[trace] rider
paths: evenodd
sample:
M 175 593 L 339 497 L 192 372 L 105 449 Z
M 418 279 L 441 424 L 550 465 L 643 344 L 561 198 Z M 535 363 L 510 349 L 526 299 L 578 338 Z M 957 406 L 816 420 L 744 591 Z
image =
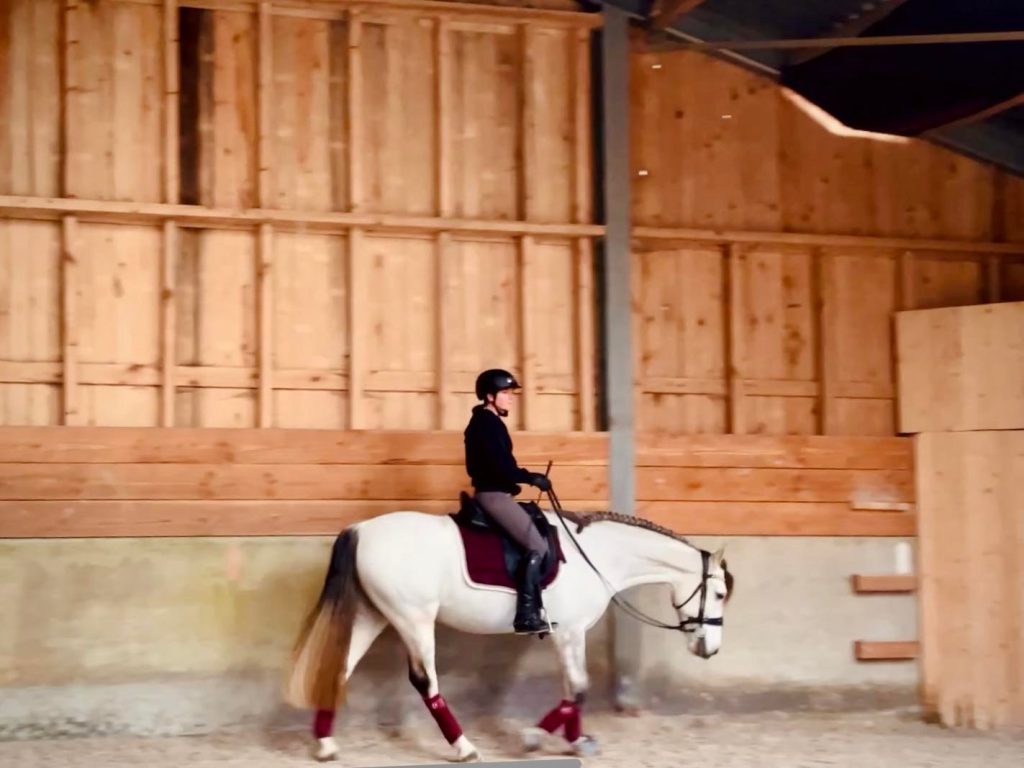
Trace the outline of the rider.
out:
M 525 550 L 517 583 L 518 597 L 514 626 L 515 633 L 526 634 L 548 631 L 550 627 L 540 616 L 540 596 L 541 564 L 548 551 L 548 544 L 527 513 L 513 498 L 521 492 L 518 483 L 529 484 L 543 491 L 551 490 L 551 484 L 546 475 L 520 468 L 512 452 L 512 440 L 502 419 L 508 416 L 514 390 L 521 389 L 513 374 L 503 369 L 490 369 L 478 374 L 474 391 L 481 403 L 473 407 L 472 415 L 464 432 L 466 470 L 472 480 L 475 501 Z

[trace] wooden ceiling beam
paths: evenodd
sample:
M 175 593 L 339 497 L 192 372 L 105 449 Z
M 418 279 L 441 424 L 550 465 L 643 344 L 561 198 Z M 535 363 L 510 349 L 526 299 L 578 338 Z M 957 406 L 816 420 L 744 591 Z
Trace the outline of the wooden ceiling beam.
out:
M 851 19 L 839 24 L 830 37 L 837 38 L 847 38 L 858 37 L 872 26 L 888 16 L 908 0 L 882 0 L 879 4 L 869 11 L 864 12 Z M 827 52 L 830 48 L 813 47 L 805 50 L 796 51 L 788 56 L 786 64 L 792 66 L 804 63 Z
M 879 47 L 883 46 L 997 42 L 1024 41 L 1024 29 L 1010 31 L 927 34 L 895 35 L 864 37 L 795 38 L 781 39 L 714 41 L 674 41 L 670 47 L 703 51 L 720 50 L 776 50 L 814 48 L 827 49 L 841 47 Z
M 654 31 L 662 31 L 678 19 L 693 11 L 706 0 L 657 0 L 650 16 L 650 29 Z
M 1018 106 L 1024 105 L 1024 91 L 1017 95 L 979 111 L 949 122 L 937 127 L 937 129 L 962 126 L 982 121 L 997 114 Z

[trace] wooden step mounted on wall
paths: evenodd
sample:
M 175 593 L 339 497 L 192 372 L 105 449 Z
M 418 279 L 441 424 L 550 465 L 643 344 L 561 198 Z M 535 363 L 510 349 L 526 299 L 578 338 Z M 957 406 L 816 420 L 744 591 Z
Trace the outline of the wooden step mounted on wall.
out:
M 859 640 L 854 642 L 854 648 L 855 658 L 859 661 L 901 661 L 914 660 L 918 658 L 920 649 L 918 641 L 871 641 Z
M 917 578 L 912 574 L 880 574 L 876 575 L 854 574 L 851 578 L 851 587 L 856 594 L 907 594 L 916 592 L 917 586 Z
M 913 574 L 853 574 L 850 578 L 852 591 L 856 594 L 868 595 L 887 594 L 911 594 L 917 592 L 917 577 Z M 920 649 L 918 641 L 878 641 L 856 640 L 854 644 L 854 656 L 859 661 L 906 661 L 918 658 Z

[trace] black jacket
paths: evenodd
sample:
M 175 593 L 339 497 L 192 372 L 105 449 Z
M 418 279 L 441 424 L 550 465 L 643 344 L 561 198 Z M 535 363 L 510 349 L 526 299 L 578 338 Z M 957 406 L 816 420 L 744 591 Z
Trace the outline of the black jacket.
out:
M 532 473 L 518 465 L 512 452 L 513 445 L 507 427 L 499 416 L 482 405 L 477 405 L 464 432 L 466 470 L 476 491 L 499 491 L 517 495 L 522 491 L 517 483 L 531 483 Z

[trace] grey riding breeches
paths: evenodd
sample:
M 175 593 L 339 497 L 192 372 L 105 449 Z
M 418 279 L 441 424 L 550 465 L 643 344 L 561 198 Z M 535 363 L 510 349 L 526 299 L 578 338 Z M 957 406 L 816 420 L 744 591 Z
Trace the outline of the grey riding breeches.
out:
M 511 494 L 500 492 L 488 492 L 476 492 L 474 498 L 486 511 L 500 525 L 524 548 L 546 554 L 548 550 L 548 543 L 542 536 L 526 511 L 522 509 Z

